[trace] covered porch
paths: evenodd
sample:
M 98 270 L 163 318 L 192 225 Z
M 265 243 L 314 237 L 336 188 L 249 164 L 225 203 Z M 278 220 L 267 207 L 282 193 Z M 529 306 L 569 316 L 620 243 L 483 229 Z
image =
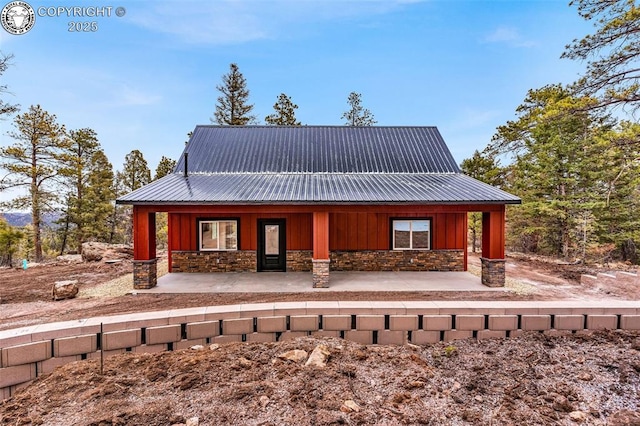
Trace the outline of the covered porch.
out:
M 266 279 L 272 272 L 252 273 L 261 270 L 256 264 L 260 248 L 255 251 L 261 228 L 255 226 L 267 218 L 279 218 L 288 224 L 281 241 L 286 274 L 274 273 L 281 279 L 298 277 L 309 288 L 335 288 L 346 282 L 365 291 L 372 281 L 370 273 L 375 275 L 375 282 L 387 282 L 393 290 L 402 285 L 408 272 L 431 273 L 429 280 L 423 275 L 411 282 L 438 285 L 437 290 L 455 289 L 455 274 L 467 270 L 467 212 L 482 211 L 482 267 L 481 278 L 473 277 L 486 287 L 503 287 L 504 281 L 505 204 L 465 205 L 397 205 L 339 206 L 282 205 L 278 206 L 235 205 L 231 206 L 190 206 L 134 205 L 134 288 L 149 289 L 158 285 L 156 250 L 156 212 L 169 212 L 169 269 L 171 280 L 187 285 L 196 275 L 209 276 L 203 264 L 214 267 L 215 282 L 239 286 L 246 281 L 247 285 Z M 200 251 L 198 247 L 198 224 L 201 217 L 232 218 L 237 225 L 233 232 L 238 244 L 230 251 Z M 397 250 L 393 244 L 396 218 L 404 222 L 425 217 L 429 225 L 429 250 Z M 410 287 L 406 291 L 420 291 L 420 287 Z M 179 258 L 183 267 L 176 267 Z

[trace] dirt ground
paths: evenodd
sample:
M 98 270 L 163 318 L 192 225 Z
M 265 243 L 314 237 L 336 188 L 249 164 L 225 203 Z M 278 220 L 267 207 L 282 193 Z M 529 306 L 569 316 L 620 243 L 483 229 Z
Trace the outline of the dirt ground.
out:
M 425 346 L 365 346 L 343 340 L 305 338 L 279 343 L 231 344 L 155 354 L 125 354 L 107 358 L 101 375 L 98 360 L 86 360 L 59 367 L 0 404 L 0 425 L 231 425 L 420 425 L 640 425 L 640 334 L 627 332 L 597 332 L 565 335 L 526 334 L 517 338 L 476 341 L 471 339 Z M 191 294 L 187 295 L 131 294 L 131 263 L 127 261 L 112 264 L 96 263 L 42 265 L 25 270 L 0 269 L 0 329 L 49 322 L 136 311 L 143 305 L 145 311 L 224 304 L 302 300 L 441 300 L 586 300 L 613 299 L 640 300 L 640 287 L 586 287 L 579 284 L 580 273 L 598 271 L 552 261 L 511 256 L 507 263 L 507 292 L 394 292 L 291 294 Z M 303 350 L 309 354 L 320 344 L 331 354 L 325 367 L 310 367 L 278 357 L 289 350 Z M 82 283 L 79 298 L 53 302 L 50 289 L 55 281 L 77 279 Z M 469 270 L 479 274 L 479 258 L 469 256 Z
M 132 272 L 132 265 L 129 260 L 111 264 L 97 262 L 85 263 L 56 263 L 21 269 L 0 268 L 0 330 L 39 323 L 70 320 L 95 316 L 125 313 L 137 310 L 143 305 L 147 311 L 227 304 L 307 300 L 311 297 L 315 300 L 544 300 L 600 300 L 606 298 L 630 300 L 640 300 L 640 287 L 586 287 L 580 284 L 580 273 L 596 273 L 597 269 L 576 265 L 567 265 L 544 259 L 533 259 L 512 255 L 507 260 L 507 286 L 510 291 L 502 293 L 474 292 L 343 292 L 337 293 L 327 292 L 311 294 L 305 293 L 246 293 L 165 295 L 161 294 L 129 294 L 132 290 L 132 279 L 126 276 Z M 81 284 L 80 296 L 76 299 L 51 302 L 51 289 L 55 281 L 77 279 Z M 469 254 L 469 270 L 479 275 L 480 263 L 478 255 Z M 116 291 L 101 291 L 115 281 L 119 281 Z M 620 269 L 630 269 L 624 265 L 618 265 Z
M 594 300 L 609 299 L 640 300 L 640 287 L 587 287 L 580 284 L 580 273 L 596 273 L 597 269 L 576 265 L 561 264 L 547 259 L 535 259 L 512 255 L 507 260 L 507 292 L 370 292 L 364 293 L 360 292 L 280 293 L 170 294 L 129 294 L 132 290 L 132 265 L 129 260 L 110 264 L 100 262 L 80 263 L 58 263 L 39 265 L 25 270 L 4 268 L 0 270 L 0 330 L 41 323 L 69 320 L 137 311 L 141 305 L 148 311 L 217 305 L 284 301 L 317 300 L 392 300 L 396 301 L 413 300 Z M 56 281 L 77 279 L 81 284 L 79 298 L 52 302 L 51 289 Z M 480 263 L 478 255 L 469 254 L 469 270 L 479 275 Z M 618 265 L 619 269 L 630 269 L 624 265 Z
M 80 361 L 60 367 L 0 404 L 0 425 L 176 425 L 503 425 L 640 425 L 640 339 L 637 334 L 618 332 L 598 332 L 593 334 L 558 336 L 533 333 L 510 339 L 475 341 L 471 339 L 427 346 L 365 346 L 332 338 L 324 339 L 304 338 L 278 343 L 229 344 L 153 354 L 124 354 L 106 358 L 102 375 L 99 360 Z M 308 354 L 322 346 L 329 357 L 324 366 L 305 366 Z M 301 351 L 300 361 L 284 359 L 286 352 Z

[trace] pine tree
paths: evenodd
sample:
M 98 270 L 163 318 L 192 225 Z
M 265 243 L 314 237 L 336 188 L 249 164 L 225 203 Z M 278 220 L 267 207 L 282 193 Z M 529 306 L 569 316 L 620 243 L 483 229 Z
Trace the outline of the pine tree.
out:
M 160 161 L 156 169 L 155 174 L 154 180 L 157 180 L 167 175 L 172 173 L 176 165 L 176 161 L 164 156 L 162 156 Z
M 17 142 L 12 146 L 0 148 L 0 156 L 4 161 L 0 166 L 9 172 L 0 183 L 0 189 L 26 187 L 29 195 L 15 198 L 10 205 L 17 209 L 31 208 L 32 232 L 35 262 L 40 262 L 43 258 L 41 235 L 42 216 L 45 212 L 54 211 L 58 196 L 53 184 L 61 170 L 61 159 L 63 152 L 68 146 L 68 139 L 64 137 L 65 133 L 64 126 L 59 125 L 56 120 L 56 116 L 49 114 L 38 105 L 30 107 L 28 111 L 16 117 L 14 121 L 15 130 L 8 133 Z
M 461 167 L 462 171 L 467 175 L 490 185 L 500 187 L 503 182 L 503 170 L 500 166 L 495 156 L 488 153 L 481 153 L 475 150 L 471 158 L 463 160 Z M 472 252 L 476 252 L 478 239 L 481 238 L 482 226 L 482 214 L 479 212 L 470 212 L 468 220 L 468 227 L 472 240 Z
M 13 265 L 13 255 L 18 251 L 21 240 L 24 238 L 24 234 L 20 229 L 10 226 L 3 217 L 0 216 L 0 265 L 12 267 Z
M 351 92 L 348 97 L 348 103 L 350 107 L 349 111 L 344 112 L 341 118 L 346 119 L 346 125 L 351 126 L 371 126 L 377 123 L 372 113 L 361 105 L 361 94 L 355 92 Z
M 222 125 L 245 125 L 255 123 L 256 117 L 250 114 L 255 105 L 248 103 L 249 95 L 245 78 L 240 71 L 237 64 L 232 63 L 228 74 L 223 75 L 221 85 L 216 86 L 217 90 L 222 93 L 217 99 L 217 103 L 216 108 L 212 122 Z
M 151 173 L 143 154 L 138 150 L 133 150 L 126 156 L 122 171 L 117 173 L 116 180 L 124 194 L 134 191 L 151 182 Z M 124 228 L 124 239 L 125 243 L 129 243 L 133 235 L 132 223 L 133 225 L 133 212 L 131 206 L 117 206 L 114 219 L 115 219 L 113 230 Z M 116 191 L 116 196 L 124 195 Z
M 298 107 L 298 105 L 294 104 L 289 96 L 283 93 L 281 93 L 273 107 L 275 111 L 274 113 L 265 117 L 265 122 L 270 125 L 280 125 L 299 126 L 302 124 L 295 118 L 295 111 Z
M 0 99 L 0 120 L 5 116 L 10 115 L 16 113 L 19 109 L 19 105 L 13 104 L 8 103 Z M 0 52 L 0 77 L 6 71 L 11 63 L 11 59 L 13 58 L 13 55 L 5 55 Z M 0 85 L 0 94 L 7 93 L 8 89 L 7 85 Z
M 86 211 L 94 207 L 85 200 L 85 192 L 87 188 L 90 163 L 94 155 L 100 148 L 96 132 L 89 128 L 68 131 L 70 145 L 63 154 L 62 160 L 67 171 L 66 176 L 68 192 L 66 198 L 66 212 L 59 222 L 65 224 L 62 228 L 61 255 L 64 251 L 69 234 L 75 234 L 76 249 L 79 254 L 81 252 L 82 244 L 85 240 L 86 228 L 92 224 L 84 221 Z M 71 224 L 75 226 L 73 232 L 69 230 Z
M 100 149 L 94 153 L 89 162 L 87 182 L 84 199 L 86 205 L 91 207 L 82 211 L 82 222 L 88 225 L 84 229 L 84 240 L 110 241 L 110 220 L 115 209 L 113 201 L 115 199 L 114 182 L 114 175 L 113 168 L 103 151 Z
M 151 182 L 151 173 L 143 154 L 138 150 L 132 150 L 125 158 L 122 174 L 122 185 L 125 190 L 131 192 Z
M 594 25 L 597 29 L 595 33 L 586 36 L 580 40 L 576 39 L 567 47 L 561 57 L 588 62 L 586 72 L 573 88 L 583 95 L 597 95 L 599 100 L 587 106 L 599 108 L 617 105 L 631 105 L 635 108 L 640 107 L 640 9 L 634 0 L 573 0 L 570 4 L 576 4 L 580 16 L 587 20 L 595 20 Z

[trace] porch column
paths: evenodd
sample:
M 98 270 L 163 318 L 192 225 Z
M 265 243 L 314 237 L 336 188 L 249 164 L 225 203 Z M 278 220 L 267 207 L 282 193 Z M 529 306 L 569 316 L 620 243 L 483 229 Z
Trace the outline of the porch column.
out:
M 148 289 L 156 286 L 157 282 L 156 234 L 156 218 L 155 213 L 142 206 L 133 206 L 133 234 L 134 252 L 133 271 L 134 289 Z
M 482 255 L 481 259 L 482 269 L 482 284 L 491 287 L 503 287 L 505 284 L 505 207 L 504 205 L 497 211 L 483 212 L 482 221 Z
M 329 266 L 330 262 L 329 255 L 329 212 L 313 212 L 313 256 L 312 260 L 313 266 L 313 288 L 329 288 Z

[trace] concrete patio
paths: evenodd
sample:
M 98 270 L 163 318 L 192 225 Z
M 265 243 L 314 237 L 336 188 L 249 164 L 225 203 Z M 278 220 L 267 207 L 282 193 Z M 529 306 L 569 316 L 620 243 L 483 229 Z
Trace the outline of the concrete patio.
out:
M 306 292 L 312 293 L 325 292 L 363 291 L 370 292 L 399 291 L 413 292 L 444 291 L 482 291 L 503 292 L 505 288 L 492 288 L 482 285 L 480 278 L 468 272 L 348 272 L 332 271 L 330 277 L 330 288 L 312 288 L 312 274 L 308 272 L 212 273 L 170 273 L 158 278 L 157 286 L 148 290 L 135 290 L 139 293 L 265 293 L 289 292 L 291 293 Z

